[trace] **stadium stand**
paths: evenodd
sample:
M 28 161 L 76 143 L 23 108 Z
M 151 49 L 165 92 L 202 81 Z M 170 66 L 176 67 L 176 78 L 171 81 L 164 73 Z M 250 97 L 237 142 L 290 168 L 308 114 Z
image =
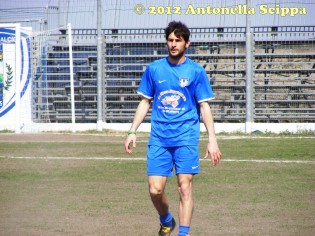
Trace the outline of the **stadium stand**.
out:
M 254 77 L 254 122 L 315 122 L 315 27 L 280 27 L 253 27 L 254 39 L 253 69 Z M 154 60 L 167 56 L 164 37 L 162 29 L 148 29 L 138 30 L 116 29 L 103 31 L 104 35 L 103 100 L 103 120 L 110 123 L 131 122 L 140 98 L 136 93 L 141 77 L 148 63 Z M 215 122 L 245 122 L 246 110 L 246 60 L 245 27 L 231 28 L 208 28 L 192 29 L 192 43 L 186 54 L 205 68 L 216 97 L 210 103 L 214 116 Z M 61 40 L 50 44 L 42 54 L 42 63 L 37 69 L 34 82 L 34 105 L 33 110 L 35 120 L 60 123 L 71 122 L 69 68 L 69 49 Z M 77 39 L 73 47 L 73 55 L 75 79 L 75 112 L 76 122 L 89 123 L 95 123 L 97 118 L 97 48 L 96 43 L 88 43 L 81 39 L 92 38 L 96 36 L 96 30 L 72 30 L 73 37 Z M 150 112 L 145 121 L 149 122 Z

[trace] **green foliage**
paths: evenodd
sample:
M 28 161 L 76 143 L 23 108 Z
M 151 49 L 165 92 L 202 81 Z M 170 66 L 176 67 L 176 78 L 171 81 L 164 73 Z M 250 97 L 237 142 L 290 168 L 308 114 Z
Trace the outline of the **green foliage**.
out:
M 0 130 L 0 133 L 14 133 L 14 131 L 13 130 L 3 129 L 5 130 Z
M 304 130 L 299 130 L 296 132 L 292 132 L 288 130 L 280 132 L 281 133 L 276 133 L 269 131 L 255 131 L 250 134 L 245 133 L 241 131 L 233 132 L 221 132 L 217 134 L 218 137 L 223 136 L 236 136 L 255 137 L 313 137 L 315 136 L 315 132 L 312 130 L 306 130 L 302 129 Z M 206 132 L 202 133 L 202 136 L 206 136 Z
M 4 84 L 4 88 L 6 91 L 10 91 L 9 90 L 12 85 L 13 81 L 13 70 L 11 66 L 12 65 L 10 65 L 6 63 L 7 75 L 7 80 L 5 80 Z

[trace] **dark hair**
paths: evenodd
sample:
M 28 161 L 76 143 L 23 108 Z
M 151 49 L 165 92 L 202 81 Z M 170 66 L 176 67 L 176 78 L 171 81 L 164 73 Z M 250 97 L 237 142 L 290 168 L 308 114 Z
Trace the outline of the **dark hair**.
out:
M 179 21 L 178 22 L 174 21 L 173 21 L 168 24 L 167 28 L 165 28 L 165 36 L 167 41 L 169 36 L 169 35 L 174 32 L 175 36 L 179 38 L 182 36 L 185 42 L 189 42 L 190 32 L 187 26 L 183 23 Z

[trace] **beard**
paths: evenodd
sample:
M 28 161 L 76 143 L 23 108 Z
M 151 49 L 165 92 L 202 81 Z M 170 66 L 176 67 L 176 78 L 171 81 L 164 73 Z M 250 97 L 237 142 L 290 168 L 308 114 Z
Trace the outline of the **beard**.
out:
M 183 51 L 179 53 L 176 55 L 172 55 L 169 50 L 169 57 L 173 59 L 174 60 L 178 60 L 183 57 L 183 56 L 185 52 L 186 51 Z

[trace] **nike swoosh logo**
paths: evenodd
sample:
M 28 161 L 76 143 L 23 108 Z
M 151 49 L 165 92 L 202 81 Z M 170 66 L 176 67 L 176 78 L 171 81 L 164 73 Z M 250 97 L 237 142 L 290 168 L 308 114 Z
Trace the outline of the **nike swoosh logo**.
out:
M 158 83 L 162 83 L 167 81 L 166 80 L 159 80 Z

